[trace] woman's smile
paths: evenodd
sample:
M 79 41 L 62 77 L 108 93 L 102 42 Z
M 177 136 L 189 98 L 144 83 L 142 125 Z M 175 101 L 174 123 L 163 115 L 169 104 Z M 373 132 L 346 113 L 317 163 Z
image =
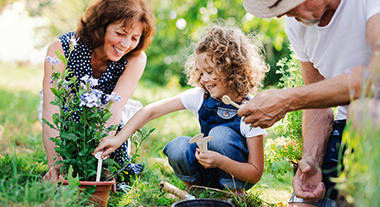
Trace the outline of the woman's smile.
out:
M 117 22 L 109 25 L 106 30 L 105 38 L 103 47 L 103 51 L 105 55 L 109 60 L 114 61 L 119 61 L 123 56 L 131 51 L 137 47 L 139 43 L 142 33 L 143 27 L 141 22 L 134 23 L 132 27 L 129 25 L 125 26 L 122 22 Z

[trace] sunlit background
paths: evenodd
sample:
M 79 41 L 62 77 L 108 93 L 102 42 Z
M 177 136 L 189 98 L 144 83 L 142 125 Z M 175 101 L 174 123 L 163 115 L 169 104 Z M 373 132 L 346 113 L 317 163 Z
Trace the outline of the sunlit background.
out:
M 44 58 L 46 51 L 46 47 L 40 48 L 36 48 L 39 43 L 43 42 L 43 38 L 39 37 L 35 34 L 35 28 L 40 27 L 47 26 L 48 22 L 47 18 L 39 17 L 30 17 L 28 12 L 25 9 L 25 4 L 21 2 L 16 2 L 7 6 L 3 10 L 0 17 L 0 25 L 1 29 L 0 36 L 0 60 L 5 61 L 16 61 L 36 63 L 42 62 Z
M 264 46 L 263 51 L 272 69 L 264 82 L 265 86 L 275 85 L 279 77 L 275 74 L 276 62 L 280 59 L 289 55 L 288 41 L 284 29 L 284 19 L 257 19 L 245 11 L 241 0 L 216 0 L 212 1 L 196 0 L 152 0 L 151 4 L 157 19 L 157 31 L 152 44 L 146 51 L 149 59 L 142 79 L 163 85 L 170 84 L 176 82 L 182 86 L 187 85 L 183 72 L 183 62 L 188 51 L 188 43 L 195 40 L 189 37 L 199 28 L 206 25 L 215 19 L 222 19 L 228 24 L 235 24 L 242 28 L 245 32 L 255 34 Z M 21 64 L 37 64 L 43 62 L 47 46 L 60 35 L 76 29 L 77 22 L 89 4 L 91 0 L 6 0 L 0 0 L 0 61 L 11 62 Z

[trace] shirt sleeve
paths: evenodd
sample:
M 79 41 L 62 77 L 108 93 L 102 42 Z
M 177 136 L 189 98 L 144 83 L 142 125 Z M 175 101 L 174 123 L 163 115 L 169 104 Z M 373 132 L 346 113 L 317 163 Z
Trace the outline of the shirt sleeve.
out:
M 367 1 L 366 10 L 367 8 L 367 13 L 365 14 L 367 14 L 366 18 L 367 20 L 369 19 L 373 16 L 379 13 L 380 13 L 380 1 L 378 0 L 367 0 L 366 3 Z
M 252 127 L 248 124 L 245 123 L 242 118 L 241 127 L 241 132 L 243 136 L 247 138 L 251 138 L 260 135 L 264 135 L 264 138 L 267 134 L 266 130 L 259 127 Z
M 178 95 L 180 97 L 181 101 L 185 108 L 193 112 L 197 115 L 203 101 L 203 97 L 204 91 L 202 88 L 198 87 L 197 88 L 193 88 L 185 91 L 182 93 Z
M 266 130 L 259 127 L 251 127 L 250 124 L 246 124 L 244 121 L 244 116 L 241 120 L 240 128 L 241 132 L 242 135 L 247 138 L 251 138 L 260 135 L 264 135 L 264 138 L 267 134 Z M 249 94 L 248 95 L 249 100 L 253 98 L 253 95 Z

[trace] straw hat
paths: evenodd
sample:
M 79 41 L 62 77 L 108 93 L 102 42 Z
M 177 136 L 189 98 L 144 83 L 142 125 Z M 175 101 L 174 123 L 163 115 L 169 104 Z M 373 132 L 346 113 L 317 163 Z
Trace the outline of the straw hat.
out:
M 267 18 L 276 16 L 281 15 L 296 7 L 297 6 L 306 1 L 307 0 L 243 0 L 243 4 L 246 10 L 250 13 L 257 17 L 263 18 Z

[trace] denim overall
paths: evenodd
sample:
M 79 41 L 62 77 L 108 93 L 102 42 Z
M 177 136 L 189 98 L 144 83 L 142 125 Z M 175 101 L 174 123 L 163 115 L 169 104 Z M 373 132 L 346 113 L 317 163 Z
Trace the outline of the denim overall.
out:
M 217 152 L 234 160 L 240 162 L 247 162 L 248 156 L 248 152 L 246 138 L 241 135 L 240 130 L 241 118 L 237 114 L 237 110 L 234 106 L 225 104 L 221 101 L 211 97 L 206 93 L 201 107 L 198 112 L 201 131 L 205 136 L 212 136 L 213 138 L 208 144 L 208 149 Z M 250 189 L 254 184 L 238 180 L 222 170 L 218 168 L 206 169 L 199 163 L 195 156 L 195 152 L 198 147 L 196 143 L 189 143 L 190 137 L 181 136 L 174 139 L 167 144 L 163 149 L 163 153 L 168 156 L 169 163 L 173 169 L 177 177 L 183 181 L 190 182 L 200 181 L 202 186 L 205 186 L 222 189 L 226 188 L 233 189 Z

